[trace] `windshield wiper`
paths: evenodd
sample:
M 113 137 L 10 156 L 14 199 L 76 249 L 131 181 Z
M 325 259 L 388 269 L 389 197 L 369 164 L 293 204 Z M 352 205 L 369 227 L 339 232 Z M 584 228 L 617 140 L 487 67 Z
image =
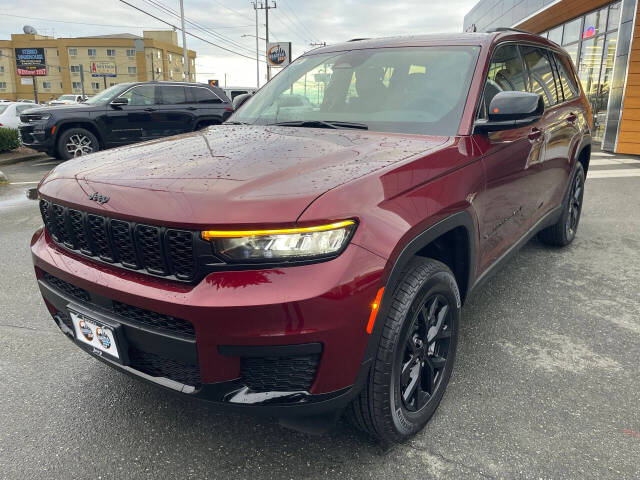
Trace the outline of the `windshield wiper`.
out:
M 368 125 L 361 123 L 337 121 L 309 120 L 304 121 L 295 121 L 279 122 L 269 125 L 301 127 L 312 128 L 329 128 L 333 129 L 346 128 L 368 130 Z

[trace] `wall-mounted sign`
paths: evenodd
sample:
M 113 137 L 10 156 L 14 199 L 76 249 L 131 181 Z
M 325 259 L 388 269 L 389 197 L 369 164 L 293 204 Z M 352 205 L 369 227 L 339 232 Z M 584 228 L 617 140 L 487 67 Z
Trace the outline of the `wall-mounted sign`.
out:
M 92 61 L 90 64 L 91 77 L 117 77 L 116 66 L 114 62 L 102 61 Z
M 596 32 L 594 26 L 588 26 L 583 32 L 583 36 L 582 34 L 583 39 L 585 39 L 590 38 L 594 36 Z
M 45 76 L 47 73 L 45 58 L 45 48 L 15 48 L 15 53 L 17 74 L 21 76 Z
M 215 79 L 209 79 L 208 82 L 209 85 L 212 86 L 219 86 L 219 80 Z
M 21 85 L 33 85 L 33 78 L 31 77 L 21 77 L 20 81 Z
M 272 67 L 284 67 L 291 63 L 291 42 L 279 42 L 275 43 L 267 43 L 267 50 L 266 54 L 267 64 Z

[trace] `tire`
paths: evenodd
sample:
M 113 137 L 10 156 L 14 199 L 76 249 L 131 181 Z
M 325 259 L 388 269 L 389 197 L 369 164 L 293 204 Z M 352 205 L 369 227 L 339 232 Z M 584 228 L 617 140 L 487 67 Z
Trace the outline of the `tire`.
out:
M 347 415 L 355 425 L 384 444 L 404 442 L 424 427 L 439 405 L 452 373 L 457 343 L 461 304 L 459 291 L 454 275 L 446 265 L 433 259 L 417 258 L 404 270 L 402 279 L 395 289 L 386 318 L 377 318 L 376 322 L 384 322 L 383 330 L 377 352 L 369 374 L 368 380 L 362 391 L 347 409 Z
M 581 163 L 577 162 L 575 166 L 573 175 L 568 193 L 567 199 L 565 199 L 562 213 L 558 221 L 553 225 L 539 232 L 538 237 L 543 243 L 553 246 L 563 247 L 571 243 L 575 237 L 578 228 L 583 200 L 585 180 L 585 174 L 584 169 Z
M 57 153 L 56 158 L 67 160 L 79 156 L 99 151 L 99 143 L 95 135 L 86 129 L 80 128 L 71 128 L 61 133 L 57 141 Z

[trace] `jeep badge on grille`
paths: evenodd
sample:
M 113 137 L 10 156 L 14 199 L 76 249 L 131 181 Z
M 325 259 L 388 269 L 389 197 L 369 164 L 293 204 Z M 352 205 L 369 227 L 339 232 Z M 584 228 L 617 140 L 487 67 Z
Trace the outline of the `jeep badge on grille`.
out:
M 111 197 L 104 195 L 103 195 L 98 192 L 94 192 L 88 196 L 89 200 L 92 200 L 102 204 L 106 203 L 109 199 Z

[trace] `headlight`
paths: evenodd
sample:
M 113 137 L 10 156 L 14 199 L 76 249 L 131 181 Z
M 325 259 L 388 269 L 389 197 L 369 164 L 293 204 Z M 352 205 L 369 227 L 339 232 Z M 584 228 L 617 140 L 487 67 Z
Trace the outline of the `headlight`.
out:
M 45 114 L 29 114 L 29 118 L 28 116 L 29 121 L 37 121 L 48 120 L 51 116 L 51 114 L 47 113 L 43 113 Z
M 202 231 L 202 239 L 213 241 L 218 254 L 232 261 L 245 261 L 268 262 L 283 260 L 296 260 L 317 259 L 338 255 L 347 244 L 356 226 L 356 222 L 352 220 L 345 220 L 336 223 L 305 227 L 282 229 L 228 231 Z

